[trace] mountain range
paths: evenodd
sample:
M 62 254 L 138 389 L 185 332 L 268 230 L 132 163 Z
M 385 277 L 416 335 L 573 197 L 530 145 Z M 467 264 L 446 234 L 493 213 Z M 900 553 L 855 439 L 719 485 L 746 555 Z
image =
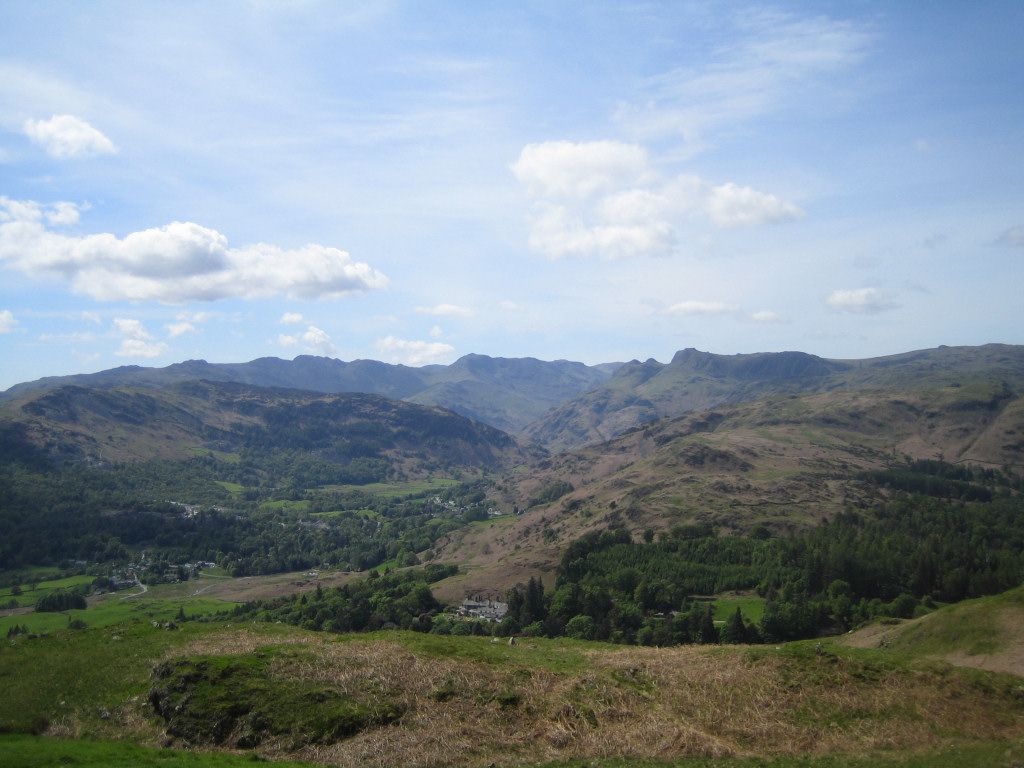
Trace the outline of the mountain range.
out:
M 519 432 L 551 408 L 606 381 L 619 364 L 593 366 L 562 360 L 548 362 L 530 358 L 500 358 L 469 354 L 448 365 L 430 365 L 416 368 L 370 360 L 343 361 L 331 358 L 303 355 L 290 361 L 266 356 L 246 363 L 216 364 L 201 360 L 190 360 L 160 368 L 124 366 L 95 373 L 50 377 L 16 385 L 0 395 L 0 401 L 71 385 L 95 389 L 126 387 L 158 388 L 181 382 L 202 380 L 304 390 L 331 394 L 360 392 L 444 408 L 511 433 Z

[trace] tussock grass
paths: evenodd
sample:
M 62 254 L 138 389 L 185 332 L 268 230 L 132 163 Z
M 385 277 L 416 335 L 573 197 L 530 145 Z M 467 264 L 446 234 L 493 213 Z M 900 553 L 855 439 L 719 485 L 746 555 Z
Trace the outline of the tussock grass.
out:
M 876 652 L 817 650 L 810 644 L 770 648 L 615 648 L 526 641 L 518 647 L 492 644 L 485 638 L 426 638 L 399 632 L 337 640 L 320 636 L 300 653 L 281 654 L 274 675 L 323 685 L 359 701 L 375 696 L 399 703 L 405 714 L 397 724 L 365 730 L 349 739 L 290 752 L 282 748 L 271 753 L 342 766 L 510 765 L 572 760 L 678 760 L 684 758 L 779 759 L 898 750 L 910 754 L 955 742 L 1019 738 L 1024 732 L 1024 701 L 1008 680 L 942 665 L 907 666 Z M 279 640 L 242 631 L 205 638 L 183 652 L 236 653 Z M 432 642 L 453 643 L 454 653 L 440 654 Z
M 158 665 L 196 658 L 238 666 L 248 658 L 262 658 L 260 675 L 245 682 L 246 690 L 267 700 L 257 748 L 266 757 L 344 766 L 502 766 L 570 763 L 753 766 L 867 766 L 875 763 L 831 762 L 829 756 L 904 755 L 1019 739 L 1024 735 L 1024 690 L 1019 679 L 886 652 L 799 643 L 773 647 L 682 647 L 663 649 L 610 646 L 576 641 L 522 639 L 517 647 L 477 637 L 444 637 L 398 632 L 338 636 L 275 625 L 188 624 L 172 633 L 139 624 L 128 627 L 63 633 L 47 638 L 19 638 L 0 650 L 0 730 L 44 733 L 57 736 L 124 738 L 154 747 L 166 739 L 166 724 L 146 703 L 148 692 L 161 681 L 152 674 Z M 296 742 L 287 731 L 296 706 L 271 702 L 306 702 L 308 692 L 327 691 L 338 700 L 369 706 L 388 701 L 399 714 L 398 720 L 376 719 L 346 738 Z M 179 737 L 175 745 L 211 748 Z M 235 744 L 227 737 L 215 742 L 222 749 Z

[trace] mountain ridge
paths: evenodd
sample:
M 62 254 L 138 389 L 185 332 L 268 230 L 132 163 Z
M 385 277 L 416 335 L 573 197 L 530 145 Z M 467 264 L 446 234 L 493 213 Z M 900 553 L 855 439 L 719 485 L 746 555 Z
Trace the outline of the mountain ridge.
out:
M 593 366 L 566 360 L 542 361 L 535 358 L 507 358 L 468 354 L 449 365 L 408 366 L 361 359 L 348 362 L 328 357 L 301 355 L 290 361 L 274 357 L 262 357 L 243 363 L 210 363 L 204 360 L 187 360 L 160 368 L 123 366 L 94 373 L 49 377 L 17 384 L 0 394 L 0 403 L 33 392 L 50 390 L 67 385 L 103 388 L 130 386 L 161 387 L 185 381 L 203 380 L 240 383 L 264 387 L 279 387 L 331 394 L 359 391 L 395 399 L 440 406 L 507 432 L 518 432 L 550 408 L 608 379 L 617 364 Z

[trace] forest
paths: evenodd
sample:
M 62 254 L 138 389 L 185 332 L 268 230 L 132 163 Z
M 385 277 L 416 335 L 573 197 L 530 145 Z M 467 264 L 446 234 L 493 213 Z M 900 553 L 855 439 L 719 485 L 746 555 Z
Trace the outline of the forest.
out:
M 276 453 L 270 456 L 246 456 L 236 464 L 205 456 L 180 462 L 158 461 L 102 467 L 71 465 L 58 469 L 12 461 L 0 467 L 0 571 L 31 565 L 59 565 L 74 561 L 101 564 L 123 563 L 144 548 L 157 561 L 213 561 L 234 575 L 258 575 L 326 566 L 347 570 L 365 570 L 389 560 L 409 566 L 439 538 L 473 520 L 485 517 L 483 487 L 479 481 L 455 485 L 441 491 L 393 497 L 362 492 L 357 485 L 338 490 L 307 488 L 311 466 Z M 234 493 L 224 487 L 254 475 L 265 482 Z M 378 479 L 378 474 L 369 471 L 359 480 L 367 482 Z M 439 494 L 447 505 L 433 500 Z

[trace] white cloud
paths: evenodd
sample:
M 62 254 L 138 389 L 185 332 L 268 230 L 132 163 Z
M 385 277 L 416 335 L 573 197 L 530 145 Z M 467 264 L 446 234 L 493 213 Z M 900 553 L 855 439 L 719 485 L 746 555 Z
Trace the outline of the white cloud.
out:
M 826 300 L 827 304 L 835 310 L 861 314 L 873 314 L 896 308 L 897 305 L 887 298 L 880 289 L 873 287 L 867 287 L 856 289 L 841 289 L 833 291 Z
M 665 310 L 665 314 L 687 316 L 708 316 L 729 314 L 737 311 L 738 308 L 734 305 L 717 302 L 687 300 L 672 305 Z
M 114 318 L 113 323 L 117 332 L 123 337 L 119 348 L 115 354 L 122 357 L 147 358 L 156 358 L 168 350 L 166 344 L 153 342 L 151 335 L 139 320 L 123 318 Z
M 226 298 L 253 298 L 280 295 L 303 298 L 338 297 L 386 286 L 388 279 L 365 263 L 353 261 L 346 251 L 313 243 L 293 250 L 262 243 L 232 249 L 223 233 L 189 222 L 178 222 L 129 234 L 122 239 L 108 233 L 76 237 L 55 233 L 42 222 L 48 208 L 32 201 L 17 201 L 0 197 L 0 262 L 30 275 L 59 275 L 69 280 L 74 291 L 102 301 L 133 300 L 156 300 L 169 302 L 210 301 Z
M 996 240 L 997 244 L 1015 247 L 1024 247 L 1024 225 L 1012 227 L 1001 234 Z
M 280 323 L 285 324 L 297 324 L 303 322 L 304 318 L 300 313 L 285 312 L 280 319 Z
M 535 203 L 530 222 L 529 247 L 552 258 L 594 255 L 611 259 L 648 255 L 663 255 L 676 251 L 684 225 L 696 221 L 729 228 L 781 222 L 801 217 L 803 211 L 773 195 L 732 183 L 715 186 L 694 175 L 680 175 L 666 179 L 649 166 L 645 150 L 636 145 L 605 141 L 576 144 L 560 141 L 527 145 L 511 168 Z
M 79 316 L 84 320 L 94 324 L 101 324 L 102 320 L 99 314 L 95 312 L 91 311 L 82 311 Z
M 788 221 L 800 218 L 804 215 L 799 208 L 778 198 L 774 195 L 760 192 L 748 187 L 739 186 L 731 182 L 712 188 L 707 203 L 707 209 L 712 221 L 720 227 L 736 227 Z
M 0 334 L 5 334 L 12 331 L 17 322 L 12 312 L 7 309 L 0 311 Z
M 455 352 L 454 347 L 445 343 L 414 340 L 404 340 L 390 335 L 377 342 L 379 352 L 388 358 L 388 362 L 417 366 L 435 363 L 450 362 Z
M 306 344 L 309 349 L 325 356 L 337 356 L 337 350 L 333 344 L 329 335 L 323 330 L 314 326 L 310 325 L 301 337 L 302 341 Z
M 279 334 L 277 340 L 279 345 L 286 348 L 295 347 L 299 342 L 299 338 L 294 335 Z
M 44 215 L 48 223 L 57 226 L 66 226 L 77 224 L 80 219 L 80 214 L 82 210 L 87 210 L 88 206 L 81 206 L 67 201 L 54 203 Z
M 116 153 L 117 149 L 108 137 L 85 121 L 72 115 L 55 115 L 48 120 L 26 120 L 23 126 L 24 131 L 31 141 L 41 147 L 50 155 L 60 159 L 89 157 Z
M 684 154 L 691 154 L 706 148 L 715 129 L 733 129 L 740 123 L 781 108 L 791 94 L 807 94 L 815 82 L 833 87 L 835 73 L 856 63 L 864 56 L 871 39 L 870 30 L 851 21 L 840 21 L 821 16 L 803 19 L 780 12 L 762 11 L 740 11 L 730 20 L 734 29 L 724 38 L 733 42 L 720 45 L 703 57 L 700 66 L 675 69 L 648 79 L 635 102 L 621 104 L 615 112 L 615 120 L 627 133 L 641 139 L 677 139 Z
M 754 322 L 767 324 L 781 322 L 782 318 L 778 313 L 768 310 L 762 310 L 751 313 L 750 318 Z
M 435 325 L 430 329 L 429 333 L 430 337 L 436 339 L 442 337 L 444 333 L 443 329 L 439 325 Z
M 533 196 L 578 198 L 643 182 L 648 172 L 646 151 L 640 146 L 611 141 L 598 141 L 583 143 L 564 141 L 551 141 L 526 145 L 511 168 L 517 178 Z
M 176 338 L 186 333 L 195 332 L 196 330 L 195 326 L 189 322 L 179 322 L 175 323 L 172 323 L 165 326 L 171 338 Z
M 453 304 L 443 303 L 430 307 L 421 306 L 414 309 L 418 313 L 436 316 L 451 317 L 469 317 L 474 314 L 472 310 L 468 308 Z
M 203 311 L 192 312 L 186 311 L 176 313 L 176 319 L 181 322 L 186 322 L 199 324 L 207 321 L 214 317 L 215 313 Z
M 523 308 L 520 305 L 513 301 L 509 300 L 502 300 L 497 303 L 499 308 L 505 311 L 517 311 Z

